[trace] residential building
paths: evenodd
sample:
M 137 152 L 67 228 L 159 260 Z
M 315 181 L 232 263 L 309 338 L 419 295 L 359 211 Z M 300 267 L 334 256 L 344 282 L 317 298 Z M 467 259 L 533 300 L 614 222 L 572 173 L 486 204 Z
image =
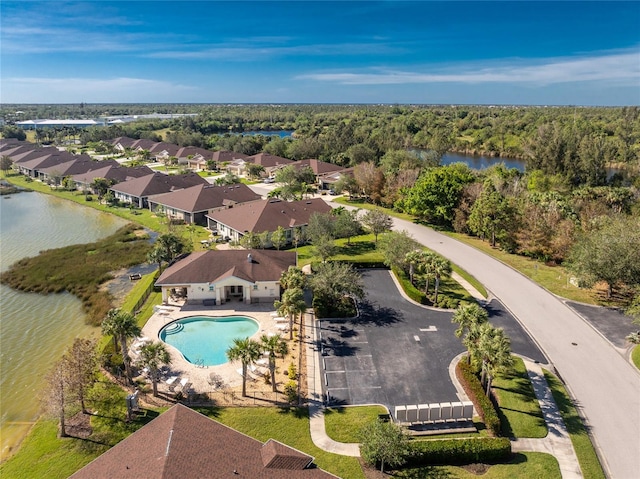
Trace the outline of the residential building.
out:
M 71 476 L 72 479 L 108 479 L 112 478 L 127 479 L 162 479 L 185 478 L 212 479 L 229 477 L 271 479 L 328 479 L 337 477 L 315 466 L 312 457 L 298 450 L 272 439 L 263 443 L 203 415 L 181 404 L 177 404 L 110 449 Z
M 290 245 L 293 238 L 293 233 L 295 229 L 305 230 L 313 213 L 328 213 L 333 209 L 319 197 L 312 199 L 289 202 L 277 199 L 270 199 L 237 205 L 230 209 L 220 210 L 207 215 L 208 229 L 217 230 L 220 235 L 227 237 L 234 241 L 239 241 L 247 232 L 260 233 L 266 231 L 273 232 L 279 227 L 284 228 L 287 241 Z
M 292 266 L 296 266 L 297 253 L 288 251 L 260 250 L 209 250 L 194 253 L 168 267 L 160 276 L 155 284 L 161 288 L 163 302 L 168 302 L 170 297 L 177 296 L 193 304 L 221 304 L 234 300 L 241 301 L 245 303 L 270 302 L 280 299 L 280 288 L 279 281 L 282 273 Z
M 209 184 L 205 179 L 194 173 L 183 175 L 168 175 L 158 172 L 153 173 L 153 174 L 116 184 L 111 189 L 117 199 L 125 203 L 129 203 L 137 207 L 142 208 L 148 207 L 148 197 L 159 194 L 186 188 L 200 184 Z
M 191 187 L 149 197 L 148 201 L 150 209 L 155 212 L 162 212 L 171 218 L 181 220 L 188 224 L 193 223 L 206 226 L 206 215 L 220 209 L 229 208 L 242 203 L 261 200 L 261 196 L 254 192 L 244 184 L 239 184 L 219 186 L 206 184 L 201 184 Z

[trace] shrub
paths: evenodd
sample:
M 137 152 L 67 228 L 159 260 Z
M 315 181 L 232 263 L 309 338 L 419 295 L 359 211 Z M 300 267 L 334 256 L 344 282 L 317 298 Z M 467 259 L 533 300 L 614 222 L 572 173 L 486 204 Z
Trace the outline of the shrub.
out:
M 463 438 L 459 439 L 416 441 L 410 442 L 410 453 L 405 465 L 410 467 L 436 464 L 459 465 L 474 463 L 492 463 L 504 461 L 511 456 L 511 444 L 508 438 Z
M 485 395 L 484 390 L 472 367 L 466 361 L 464 357 L 458 364 L 456 369 L 457 375 L 463 385 L 464 389 L 480 415 L 489 433 L 494 436 L 498 436 L 501 429 L 501 425 L 499 417 L 491 400 Z
M 297 379 L 297 371 L 296 367 L 294 363 L 290 363 L 289 367 L 288 368 L 288 377 L 290 380 L 294 380 Z
M 296 403 L 298 400 L 297 388 L 297 384 L 295 380 L 290 380 L 284 387 L 284 392 L 288 402 L 291 404 Z

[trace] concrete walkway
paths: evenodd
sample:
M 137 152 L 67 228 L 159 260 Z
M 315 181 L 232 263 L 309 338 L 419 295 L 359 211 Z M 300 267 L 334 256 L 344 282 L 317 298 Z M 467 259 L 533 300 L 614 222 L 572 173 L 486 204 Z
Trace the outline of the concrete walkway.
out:
M 541 452 L 553 455 L 558 462 L 562 479 L 579 479 L 583 477 L 571 440 L 540 365 L 523 358 L 530 379 L 541 408 L 549 434 L 544 438 L 524 438 L 512 440 L 512 451 L 517 452 Z M 310 432 L 312 440 L 317 447 L 332 453 L 355 457 L 359 456 L 359 445 L 354 443 L 341 443 L 333 440 L 326 434 L 322 393 L 322 380 L 317 351 L 316 328 L 313 314 L 305 314 L 305 328 L 307 335 L 307 371 L 309 398 Z M 477 300 L 483 304 L 487 301 L 473 286 L 454 272 L 452 277 L 457 281 Z M 452 372 L 461 354 L 451 362 L 450 373 L 460 399 L 466 399 L 466 394 Z
M 309 414 L 310 420 L 310 432 L 313 443 L 318 447 L 326 451 L 347 456 L 360 457 L 359 444 L 355 443 L 342 443 L 332 440 L 326 433 L 324 418 L 324 409 L 322 391 L 322 377 L 319 362 L 319 355 L 317 351 L 317 332 L 313 314 L 306 313 L 305 316 L 306 348 Z
M 536 396 L 538 400 L 549 432 L 545 438 L 525 438 L 512 440 L 512 450 L 516 452 L 529 451 L 549 453 L 557 459 L 563 479 L 578 479 L 583 477 L 570 437 L 542 370 L 539 364 L 523 359 Z

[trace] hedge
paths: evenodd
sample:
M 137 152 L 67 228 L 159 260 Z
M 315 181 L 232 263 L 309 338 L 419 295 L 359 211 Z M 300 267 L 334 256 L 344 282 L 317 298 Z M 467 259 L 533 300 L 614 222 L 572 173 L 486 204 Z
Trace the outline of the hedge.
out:
M 406 460 L 405 466 L 413 467 L 425 465 L 461 465 L 473 463 L 494 463 L 508 460 L 511 454 L 511 444 L 508 438 L 461 438 L 455 439 L 416 441 L 410 442 L 410 453 Z
M 458 377 L 461 381 L 466 393 L 474 404 L 488 431 L 491 435 L 496 436 L 500 435 L 501 423 L 498 414 L 491 400 L 487 397 L 479 380 L 470 365 L 466 361 L 464 357 L 458 364 L 456 369 Z

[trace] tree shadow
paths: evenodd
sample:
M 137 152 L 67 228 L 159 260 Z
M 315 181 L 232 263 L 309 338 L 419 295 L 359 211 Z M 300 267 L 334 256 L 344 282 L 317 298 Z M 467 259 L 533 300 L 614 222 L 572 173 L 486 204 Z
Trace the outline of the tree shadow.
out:
M 278 414 L 287 415 L 291 415 L 297 419 L 300 419 L 309 417 L 309 411 L 307 407 L 302 407 L 282 405 L 282 406 L 277 407 Z
M 325 356 L 330 353 L 334 356 L 341 357 L 354 356 L 360 348 L 350 345 L 346 342 L 342 340 L 331 337 L 323 338 L 321 342 L 321 347 L 322 355 Z
M 394 309 L 378 305 L 369 301 L 365 300 L 358 303 L 359 311 L 360 314 L 355 318 L 348 321 L 352 324 L 359 326 L 363 325 L 388 326 L 403 321 L 402 313 Z

